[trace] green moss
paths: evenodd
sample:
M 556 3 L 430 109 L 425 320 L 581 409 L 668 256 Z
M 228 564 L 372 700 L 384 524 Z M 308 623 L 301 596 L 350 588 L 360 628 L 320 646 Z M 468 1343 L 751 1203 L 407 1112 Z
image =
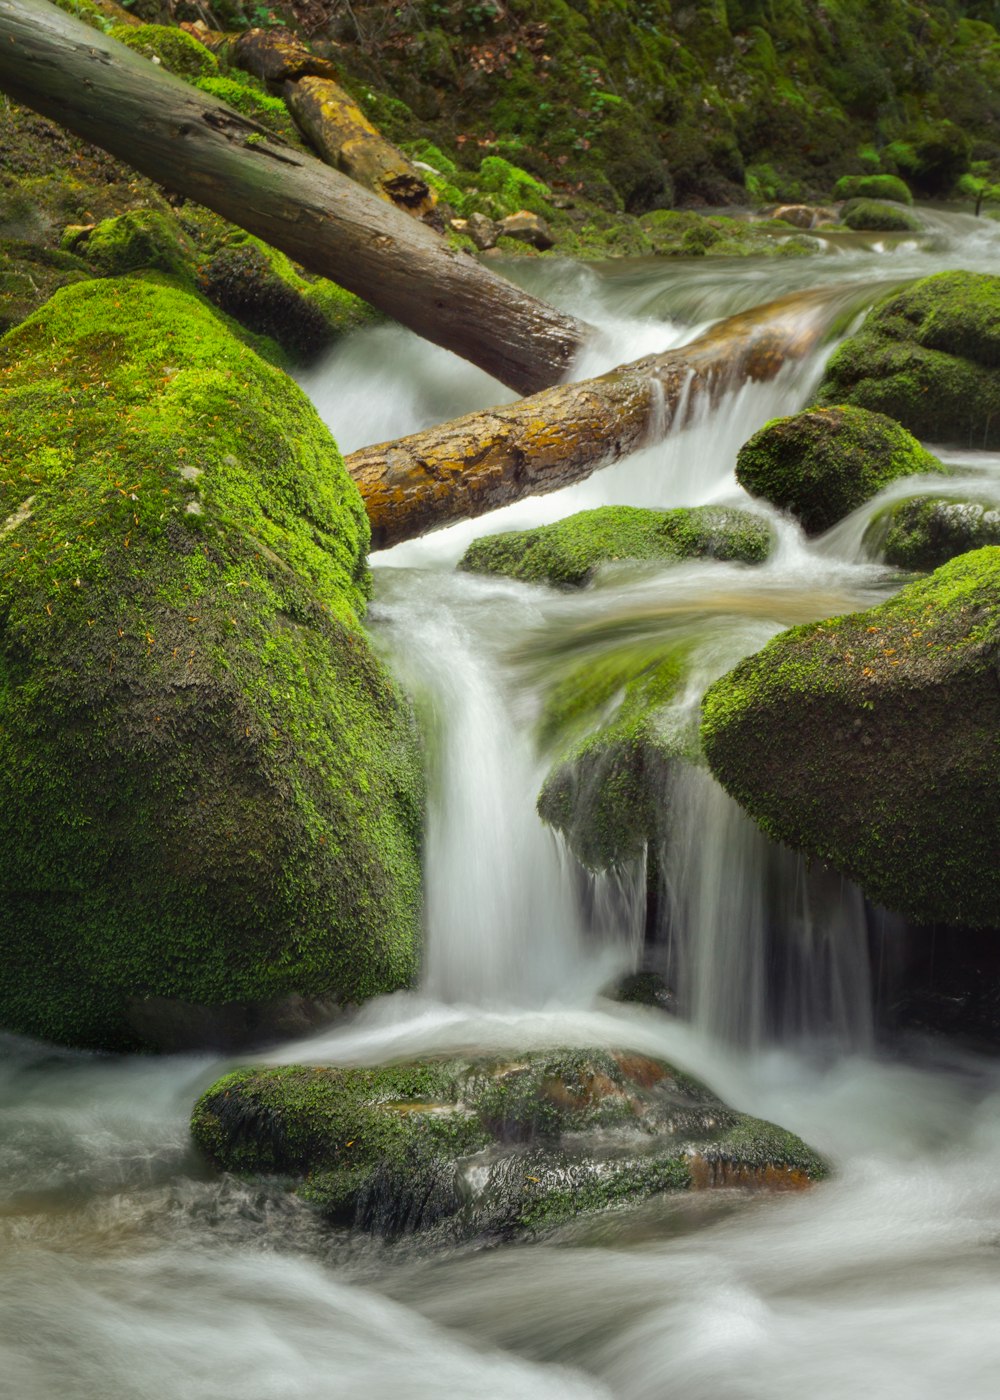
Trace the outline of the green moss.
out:
M 866 532 L 865 544 L 868 551 L 894 566 L 911 570 L 933 570 L 960 554 L 989 545 L 1000 545 L 1000 510 L 977 502 L 924 496 L 901 502 L 878 513 Z
M 656 254 L 662 256 L 707 256 L 721 257 L 774 256 L 801 256 L 819 252 L 822 246 L 818 240 L 798 232 L 792 226 L 779 221 L 755 222 L 719 216 L 706 217 L 691 211 L 658 210 L 642 216 L 640 222 Z
M 92 274 L 86 263 L 71 254 L 15 240 L 0 239 L 0 334 L 17 325 L 40 306 L 61 287 L 87 278 Z
M 108 31 L 114 39 L 155 62 L 171 72 L 188 79 L 212 77 L 218 75 L 218 64 L 214 55 L 203 45 L 186 32 L 177 28 L 156 24 L 144 24 L 139 26 L 117 25 Z
M 268 94 L 257 80 L 234 70 L 225 76 L 216 73 L 194 79 L 193 86 L 232 107 L 243 115 L 257 122 L 286 143 L 301 149 L 305 149 L 297 128 L 282 100 Z
M 493 195 L 497 204 L 497 218 L 525 209 L 544 215 L 550 212 L 550 191 L 545 184 L 508 161 L 496 156 L 488 156 L 483 159 L 475 178 L 475 182 L 479 189 Z
M 140 210 L 102 221 L 87 235 L 85 249 L 87 258 L 100 271 L 112 277 L 140 270 L 153 270 L 163 272 L 193 287 L 195 247 L 182 231 L 175 218 L 165 212 L 154 210 Z
M 660 511 L 629 507 L 603 507 L 581 512 L 556 523 L 526 531 L 483 537 L 471 543 L 459 566 L 466 571 L 499 574 L 527 581 L 575 588 L 589 582 L 600 564 L 621 560 L 671 560 L 704 556 L 753 563 L 765 560 L 773 543 L 766 523 L 751 513 L 715 507 Z
M 845 176 L 838 180 L 834 190 L 834 198 L 838 200 L 856 200 L 887 201 L 911 206 L 913 202 L 912 194 L 905 182 L 897 176 L 886 174 L 868 174 L 859 176 Z
M 298 387 L 243 346 L 204 303 L 155 280 L 106 280 L 66 288 L 0 343 L 0 781 L 7 796 L 0 813 L 0 928 L 4 952 L 0 1025 L 43 1038 L 85 1045 L 141 1045 L 147 999 L 236 1009 L 293 997 L 349 1002 L 408 982 L 414 970 L 418 919 L 421 780 L 409 713 L 358 628 L 367 590 L 368 520 L 329 436 Z
M 947 469 L 898 423 L 864 408 L 842 406 L 816 409 L 770 421 L 739 450 L 736 477 L 750 493 L 794 514 L 808 534 L 820 534 L 859 506 L 893 480 L 913 474 L 943 472 Z
M 852 199 L 845 206 L 840 215 L 841 221 L 849 228 L 856 231 L 919 232 L 923 226 L 918 216 L 895 204 L 879 202 L 871 199 Z
M 921 921 L 995 928 L 1000 920 L 1000 869 L 996 861 L 996 834 L 1000 826 L 1000 693 L 995 682 L 1000 652 L 1000 547 L 964 554 L 875 609 L 787 631 L 711 687 L 704 699 L 703 745 L 714 774 L 767 833 L 857 879 L 870 899 Z
M 546 1228 L 586 1212 L 627 1205 L 657 1193 L 689 1189 L 707 1162 L 728 1162 L 747 1181 L 794 1175 L 803 1182 L 822 1178 L 826 1167 L 803 1143 L 781 1130 L 730 1111 L 700 1085 L 661 1061 L 605 1050 L 556 1050 L 500 1059 L 433 1061 L 378 1069 L 262 1068 L 235 1071 L 212 1086 L 197 1104 L 191 1121 L 195 1141 L 216 1166 L 245 1175 L 272 1173 L 297 1177 L 299 1193 L 334 1220 L 392 1237 L 437 1226 L 453 1237 L 501 1237 Z
M 1000 446 L 1000 276 L 954 271 L 923 279 L 886 298 L 872 310 L 859 332 L 840 347 L 829 362 L 817 396 L 821 403 L 849 403 L 888 414 L 921 438 L 986 447 Z

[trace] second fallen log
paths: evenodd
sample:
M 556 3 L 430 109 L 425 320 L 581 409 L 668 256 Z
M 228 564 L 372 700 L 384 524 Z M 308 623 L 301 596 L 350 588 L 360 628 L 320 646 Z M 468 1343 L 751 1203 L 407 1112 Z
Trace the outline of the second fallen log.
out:
M 721 321 L 688 345 L 635 361 L 596 378 L 554 387 L 510 405 L 478 411 L 405 438 L 361 449 L 344 460 L 365 501 L 372 528 L 372 548 L 388 548 L 433 529 L 486 513 L 530 495 L 547 493 L 578 481 L 658 439 L 683 422 L 701 400 L 715 400 L 744 379 L 771 380 L 786 362 L 804 357 L 819 343 L 831 320 L 831 293 L 820 291 L 792 295 Z

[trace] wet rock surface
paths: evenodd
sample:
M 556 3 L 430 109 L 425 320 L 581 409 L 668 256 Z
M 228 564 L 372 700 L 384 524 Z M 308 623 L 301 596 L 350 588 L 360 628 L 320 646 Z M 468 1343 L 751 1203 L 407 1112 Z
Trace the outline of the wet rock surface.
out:
M 624 1051 L 560 1050 L 500 1058 L 434 1060 L 377 1069 L 344 1069 L 316 1066 L 241 1069 L 215 1083 L 196 1105 L 191 1125 L 196 1143 L 217 1167 L 241 1174 L 278 1174 L 293 1177 L 296 1191 L 336 1222 L 389 1237 L 433 1229 L 450 1238 L 504 1238 L 538 1231 L 582 1214 L 630 1204 L 662 1192 L 733 1186 L 802 1189 L 827 1174 L 821 1159 L 791 1133 L 728 1108 L 699 1083 L 662 1061 Z

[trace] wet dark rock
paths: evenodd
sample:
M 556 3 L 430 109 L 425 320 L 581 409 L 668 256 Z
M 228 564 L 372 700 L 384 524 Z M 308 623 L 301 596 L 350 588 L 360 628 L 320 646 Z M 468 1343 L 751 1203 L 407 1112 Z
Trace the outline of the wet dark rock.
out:
M 313 1066 L 241 1069 L 217 1082 L 198 1102 L 191 1122 L 195 1140 L 217 1167 L 242 1174 L 279 1174 L 296 1178 L 296 1191 L 334 1221 L 390 1237 L 434 1229 L 448 1238 L 503 1238 L 541 1230 L 583 1214 L 635 1203 L 659 1192 L 734 1185 L 784 1189 L 802 1188 L 826 1175 L 823 1162 L 794 1135 L 726 1107 L 700 1084 L 662 1061 L 622 1051 L 560 1050 L 500 1058 L 435 1060 L 378 1069 L 342 1069 Z
M 922 496 L 910 499 L 887 508 L 876 516 L 865 535 L 866 548 L 889 564 L 909 570 L 932 570 L 960 554 L 989 545 L 1000 545 L 1000 508 L 981 502 Z

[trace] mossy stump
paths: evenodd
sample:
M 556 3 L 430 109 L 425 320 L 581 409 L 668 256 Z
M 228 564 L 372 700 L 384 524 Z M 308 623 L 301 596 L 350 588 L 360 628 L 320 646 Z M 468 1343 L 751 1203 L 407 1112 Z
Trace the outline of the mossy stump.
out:
M 88 282 L 63 290 L 0 343 L 0 839 L 5 856 L 0 871 L 0 1026 L 73 1045 L 122 1049 L 234 1039 L 276 1031 L 286 1012 L 350 1002 L 409 983 L 414 972 L 419 921 L 421 772 L 410 713 L 359 627 L 368 588 L 366 512 L 331 438 L 297 385 L 242 344 L 219 312 L 156 277 Z

